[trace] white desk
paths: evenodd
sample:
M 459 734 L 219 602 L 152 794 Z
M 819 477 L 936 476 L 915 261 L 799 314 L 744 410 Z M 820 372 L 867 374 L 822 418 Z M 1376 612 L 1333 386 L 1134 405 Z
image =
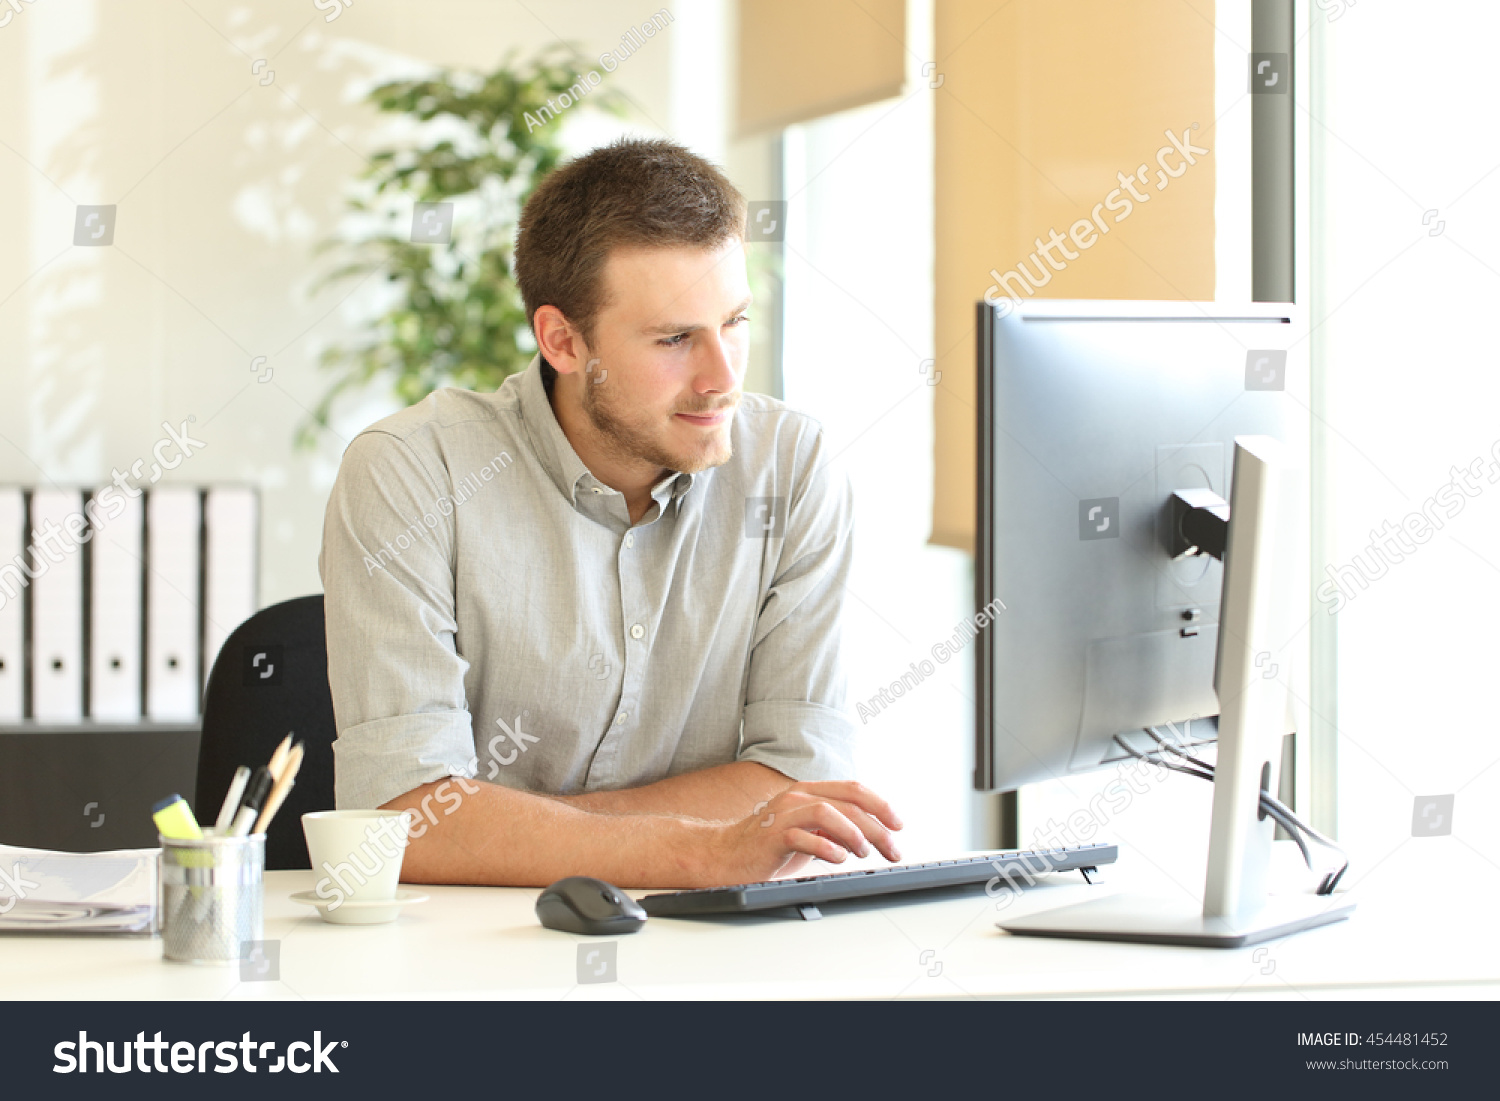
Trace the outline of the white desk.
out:
M 965 896 L 825 906 L 820 922 L 773 916 L 689 920 L 656 918 L 636 935 L 590 939 L 542 929 L 532 913 L 536 890 L 450 887 L 425 888 L 433 897 L 386 926 L 331 926 L 287 896 L 313 886 L 312 872 L 273 872 L 266 877 L 265 938 L 280 941 L 279 982 L 241 982 L 237 966 L 196 966 L 162 961 L 160 939 L 0 937 L 0 999 L 534 998 L 538 999 L 1103 997 L 1286 998 L 1500 998 L 1500 960 L 1495 917 L 1500 899 L 1495 869 L 1449 848 L 1419 853 L 1430 874 L 1419 877 L 1395 860 L 1370 870 L 1351 896 L 1360 906 L 1351 920 L 1257 947 L 1231 951 L 1011 937 L 995 928 L 996 903 L 976 887 Z M 1107 884 L 1090 888 L 1074 873 L 1034 887 L 1007 909 L 1006 916 L 1084 899 L 1129 884 L 1158 889 L 1122 850 L 1122 863 L 1105 868 Z M 577 984 L 578 947 L 606 940 L 618 941 L 618 982 Z

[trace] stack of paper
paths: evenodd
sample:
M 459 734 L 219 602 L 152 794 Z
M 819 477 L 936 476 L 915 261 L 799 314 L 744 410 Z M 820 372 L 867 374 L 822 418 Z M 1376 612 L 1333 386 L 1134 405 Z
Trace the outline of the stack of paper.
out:
M 156 933 L 160 849 L 121 850 L 81 854 L 0 846 L 0 933 L 122 933 L 151 935 Z

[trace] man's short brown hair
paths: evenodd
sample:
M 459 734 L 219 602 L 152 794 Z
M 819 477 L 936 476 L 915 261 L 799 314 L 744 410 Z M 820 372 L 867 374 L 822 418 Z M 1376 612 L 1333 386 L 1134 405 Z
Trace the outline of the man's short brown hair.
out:
M 564 164 L 543 179 L 528 200 L 520 217 L 514 255 L 515 274 L 533 330 L 536 310 L 543 305 L 556 306 L 592 347 L 593 325 L 604 303 L 603 269 L 609 250 L 621 246 L 695 246 L 707 250 L 744 235 L 745 199 L 719 169 L 682 146 L 663 139 L 621 139 Z M 556 374 L 543 357 L 542 373 L 549 385 Z

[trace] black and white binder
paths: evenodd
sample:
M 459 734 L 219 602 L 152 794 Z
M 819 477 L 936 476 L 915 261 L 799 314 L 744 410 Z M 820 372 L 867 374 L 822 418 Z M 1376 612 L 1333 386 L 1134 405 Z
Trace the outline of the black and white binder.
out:
M 102 721 L 138 722 L 142 714 L 141 686 L 142 590 L 144 562 L 143 528 L 144 506 L 141 496 L 131 497 L 111 486 L 92 496 L 90 514 L 95 526 L 91 544 L 89 707 L 91 718 Z
M 250 486 L 209 489 L 206 495 L 204 521 L 206 545 L 203 676 L 205 682 L 225 640 L 236 627 L 255 612 L 257 603 L 257 494 Z
M 37 575 L 32 579 L 32 716 L 39 722 L 78 722 L 83 716 L 83 611 L 82 494 L 76 490 L 37 489 L 32 494 L 28 537 L 31 543 L 28 558 Z
M 0 724 L 20 723 L 24 717 L 24 609 L 25 589 L 29 582 L 26 570 L 31 564 L 26 554 L 24 491 L 18 487 L 0 487 Z
M 155 721 L 194 721 L 199 713 L 199 583 L 201 516 L 200 493 L 197 488 L 172 486 L 154 488 L 146 493 L 147 572 L 146 712 Z

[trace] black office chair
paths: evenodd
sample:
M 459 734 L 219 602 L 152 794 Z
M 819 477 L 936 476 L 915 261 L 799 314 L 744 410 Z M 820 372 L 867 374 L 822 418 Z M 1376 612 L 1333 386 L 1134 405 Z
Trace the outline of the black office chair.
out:
M 196 785 L 195 812 L 204 825 L 213 823 L 238 765 L 264 766 L 289 731 L 304 744 L 304 759 L 294 786 L 267 832 L 266 869 L 270 870 L 311 868 L 300 820 L 303 812 L 334 809 L 334 765 L 332 748 L 336 727 L 328 678 L 323 594 L 286 601 L 257 612 L 234 630 L 224 644 L 210 672 L 204 700 L 201 744 Z

